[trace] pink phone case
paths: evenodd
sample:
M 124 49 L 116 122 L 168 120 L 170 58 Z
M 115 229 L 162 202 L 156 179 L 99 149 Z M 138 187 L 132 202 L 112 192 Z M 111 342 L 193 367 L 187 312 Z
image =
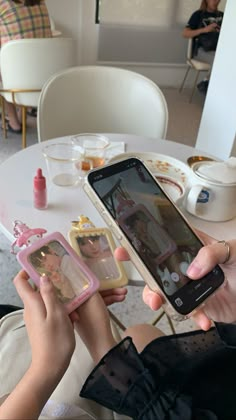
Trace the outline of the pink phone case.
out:
M 99 282 L 97 278 L 73 249 L 65 239 L 59 232 L 54 232 L 37 241 L 30 246 L 18 252 L 17 257 L 18 261 L 27 272 L 38 288 L 40 284 L 40 277 L 44 275 L 49 277 L 55 288 L 58 298 L 65 306 L 68 313 L 73 311 L 99 289 Z

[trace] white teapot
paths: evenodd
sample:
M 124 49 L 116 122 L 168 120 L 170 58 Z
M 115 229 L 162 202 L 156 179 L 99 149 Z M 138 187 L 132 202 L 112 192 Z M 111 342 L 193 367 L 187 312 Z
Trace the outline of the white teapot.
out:
M 188 212 L 200 218 L 211 221 L 228 221 L 236 216 L 236 157 L 230 157 L 226 162 L 214 162 L 208 161 L 200 163 L 195 163 L 192 168 L 193 172 L 194 172 L 192 181 L 193 185 L 189 190 L 186 196 L 185 202 L 185 206 Z

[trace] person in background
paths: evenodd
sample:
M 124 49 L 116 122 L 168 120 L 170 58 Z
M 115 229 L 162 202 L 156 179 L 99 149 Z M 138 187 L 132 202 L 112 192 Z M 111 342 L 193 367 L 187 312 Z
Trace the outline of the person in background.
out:
M 193 49 L 193 56 L 200 61 L 206 62 L 212 66 L 214 59 L 223 18 L 223 12 L 218 10 L 218 6 L 221 0 L 203 0 L 199 9 L 192 14 L 186 26 L 183 31 L 183 36 L 186 38 L 194 38 Z M 208 84 L 209 82 L 210 72 L 207 77 L 198 84 L 198 88 L 200 92 L 205 93 L 207 92 Z
M 0 0 L 0 43 L 1 47 L 6 43 L 10 41 L 25 38 L 48 38 L 52 37 L 49 14 L 44 0 Z M 8 126 L 8 130 L 14 133 L 20 134 L 22 131 L 21 123 L 17 113 L 16 108 L 13 103 L 6 102 L 6 109 L 9 119 Z

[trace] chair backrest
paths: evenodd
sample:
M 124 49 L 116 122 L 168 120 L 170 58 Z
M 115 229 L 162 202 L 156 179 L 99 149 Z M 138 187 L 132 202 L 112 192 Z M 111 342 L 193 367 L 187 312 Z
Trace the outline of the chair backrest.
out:
M 41 39 L 23 39 L 10 41 L 2 46 L 0 56 L 0 64 L 2 80 L 3 89 L 41 89 L 46 81 L 54 74 L 63 69 L 74 66 L 76 56 L 74 40 L 69 38 L 43 38 Z M 30 106 L 37 106 L 39 97 L 39 93 L 20 93 L 16 95 L 16 102 L 21 105 Z M 12 96 L 9 94 L 3 96 L 12 103 Z
M 56 29 L 54 20 L 50 15 L 49 17 L 51 30 L 54 31 Z
M 146 77 L 131 71 L 118 68 L 98 66 L 81 66 L 63 71 L 53 76 L 44 86 L 39 99 L 38 118 L 38 140 L 42 141 L 61 136 L 87 132 L 98 132 L 132 134 L 157 138 L 165 138 L 168 121 L 168 111 L 165 98 L 158 86 Z

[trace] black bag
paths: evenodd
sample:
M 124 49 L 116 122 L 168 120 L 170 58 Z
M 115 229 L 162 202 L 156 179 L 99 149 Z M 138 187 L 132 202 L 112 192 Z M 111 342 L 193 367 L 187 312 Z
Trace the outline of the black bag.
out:
M 210 33 L 203 34 L 199 36 L 198 41 L 198 47 L 202 47 L 206 52 L 209 51 L 215 51 L 216 49 L 219 37 L 219 32 L 208 32 Z

